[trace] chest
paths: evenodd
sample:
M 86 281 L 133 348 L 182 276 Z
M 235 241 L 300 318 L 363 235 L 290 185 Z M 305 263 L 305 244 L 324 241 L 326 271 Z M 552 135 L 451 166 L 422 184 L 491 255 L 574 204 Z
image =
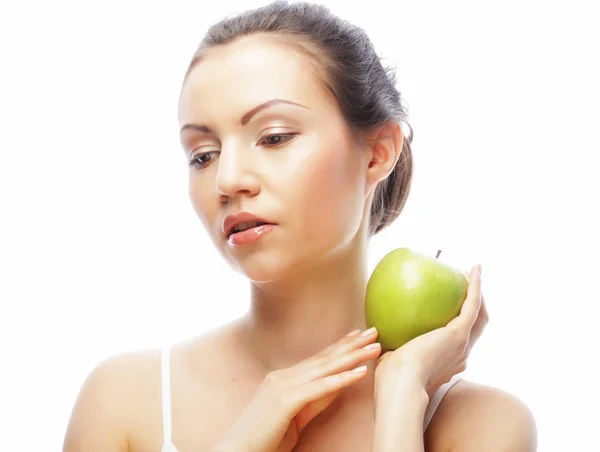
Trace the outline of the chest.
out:
M 349 393 L 340 398 L 339 404 L 324 412 L 310 423 L 302 433 L 300 440 L 296 446 L 293 452 L 340 452 L 345 451 L 370 452 L 371 448 L 374 428 L 374 413 L 372 399 L 367 396 Z
M 171 419 L 172 441 L 178 452 L 194 452 L 208 450 L 232 427 L 250 401 L 256 388 L 251 384 L 237 381 L 223 382 L 192 386 L 175 378 L 172 382 L 171 399 Z M 360 452 L 370 452 L 374 425 L 373 401 L 366 386 L 342 392 L 330 407 L 314 419 L 304 430 L 293 452 L 346 452 L 350 450 Z M 149 397 L 139 409 L 139 416 L 130 437 L 130 451 L 141 452 L 160 452 L 163 440 L 162 425 L 162 407 L 159 393 L 156 397 Z

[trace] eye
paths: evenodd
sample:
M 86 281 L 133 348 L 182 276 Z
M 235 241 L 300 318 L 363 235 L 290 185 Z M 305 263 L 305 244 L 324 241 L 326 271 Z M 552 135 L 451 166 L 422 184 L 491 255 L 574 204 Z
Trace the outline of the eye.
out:
M 212 159 L 205 160 L 201 160 L 205 157 L 216 152 L 205 152 L 207 153 L 202 153 L 198 154 L 191 158 L 188 162 L 188 166 L 198 169 L 202 168 L 208 164 Z
M 265 136 L 259 143 L 259 145 L 266 142 L 266 146 L 274 147 L 292 139 L 298 133 L 288 133 L 284 134 L 274 134 Z M 211 154 L 217 154 L 219 151 L 212 151 L 210 152 L 200 153 L 191 158 L 188 162 L 188 166 L 198 169 L 204 168 L 213 159 L 209 159 L 203 160 L 203 159 Z
M 263 138 L 259 143 L 260 144 L 264 142 L 268 142 L 266 144 L 270 146 L 276 146 L 282 143 L 290 140 L 293 136 L 298 135 L 295 133 L 288 133 L 284 134 L 275 134 L 269 135 Z

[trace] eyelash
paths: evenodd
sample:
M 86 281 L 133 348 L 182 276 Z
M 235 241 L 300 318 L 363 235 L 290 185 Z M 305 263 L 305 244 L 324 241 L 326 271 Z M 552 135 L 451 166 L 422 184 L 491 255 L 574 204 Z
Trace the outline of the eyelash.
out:
M 194 167 L 198 169 L 205 167 L 208 162 L 200 162 L 200 166 L 197 165 L 198 159 L 206 155 L 211 154 L 218 151 L 208 151 L 210 152 L 200 153 L 196 155 L 190 160 L 188 162 L 188 167 Z M 294 136 L 298 133 L 286 133 L 284 134 L 273 134 L 265 136 L 261 141 L 261 142 L 269 138 L 274 137 L 280 137 L 287 138 L 286 140 L 270 146 L 268 147 L 275 147 L 280 145 L 290 140 Z

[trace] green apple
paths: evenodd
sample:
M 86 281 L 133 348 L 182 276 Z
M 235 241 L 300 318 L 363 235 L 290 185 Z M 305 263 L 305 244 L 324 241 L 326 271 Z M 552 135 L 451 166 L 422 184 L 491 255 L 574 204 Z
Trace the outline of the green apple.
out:
M 367 285 L 365 303 L 366 322 L 368 327 L 376 327 L 378 331 L 378 338 L 383 350 L 395 350 L 419 335 L 444 326 L 460 313 L 461 307 L 466 297 L 469 283 L 464 272 L 440 261 L 435 258 L 418 253 L 406 248 L 398 248 L 385 255 L 373 270 Z

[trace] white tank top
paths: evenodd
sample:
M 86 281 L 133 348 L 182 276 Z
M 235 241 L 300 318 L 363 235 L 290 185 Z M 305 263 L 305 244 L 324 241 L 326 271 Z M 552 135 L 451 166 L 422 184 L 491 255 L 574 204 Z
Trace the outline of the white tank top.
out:
M 162 405 L 163 443 L 161 452 L 178 452 L 172 441 L 171 411 L 170 376 L 170 347 L 162 348 L 161 355 L 161 385 Z M 426 409 L 424 420 L 423 431 L 425 432 L 435 412 L 448 390 L 456 383 L 461 380 L 461 376 L 454 376 L 449 382 L 441 386 L 431 399 Z

